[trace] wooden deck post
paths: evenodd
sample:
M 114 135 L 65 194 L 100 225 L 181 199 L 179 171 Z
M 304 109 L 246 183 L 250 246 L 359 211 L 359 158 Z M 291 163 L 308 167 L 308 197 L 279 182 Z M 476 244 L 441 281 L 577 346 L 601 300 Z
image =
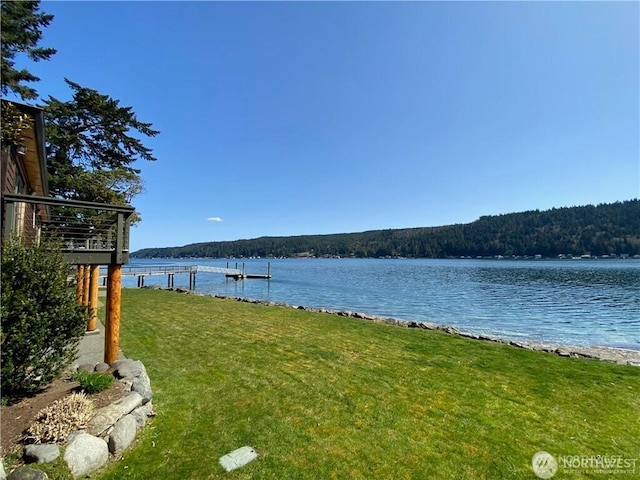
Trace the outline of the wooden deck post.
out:
M 87 331 L 91 332 L 96 330 L 97 326 L 98 293 L 99 285 L 99 265 L 92 265 L 90 268 L 90 306 L 89 304 L 90 311 L 90 315 L 87 324 Z
M 121 286 L 122 266 L 117 264 L 111 264 L 108 268 L 106 315 L 105 336 L 104 362 L 110 364 L 117 360 L 119 355 L 119 331 L 121 299 Z
M 77 269 L 76 282 L 77 282 L 76 287 L 77 305 L 82 305 L 84 300 L 84 265 L 77 265 Z
M 91 273 L 89 265 L 85 265 L 83 271 L 84 269 L 84 273 L 83 300 L 83 305 L 88 308 L 89 304 L 90 284 L 90 273 Z

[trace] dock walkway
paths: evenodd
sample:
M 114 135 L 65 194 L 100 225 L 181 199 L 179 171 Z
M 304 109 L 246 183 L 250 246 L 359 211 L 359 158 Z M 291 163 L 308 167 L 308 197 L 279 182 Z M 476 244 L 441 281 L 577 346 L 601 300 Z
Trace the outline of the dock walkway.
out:
M 235 268 L 194 265 L 168 265 L 122 266 L 122 276 L 137 276 L 137 287 L 144 287 L 145 276 L 167 275 L 167 288 L 173 288 L 175 275 L 184 274 L 189 274 L 189 290 L 195 290 L 196 282 L 196 276 L 198 272 L 207 273 L 216 273 L 223 274 L 228 278 L 232 278 L 236 280 L 253 279 L 271 279 L 269 263 L 267 274 L 254 274 L 246 273 L 245 268 L 243 263 L 242 269 Z

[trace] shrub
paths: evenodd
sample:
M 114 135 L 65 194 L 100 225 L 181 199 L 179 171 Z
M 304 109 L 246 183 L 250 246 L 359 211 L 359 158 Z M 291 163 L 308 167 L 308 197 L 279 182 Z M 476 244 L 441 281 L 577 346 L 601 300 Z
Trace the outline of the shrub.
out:
M 109 374 L 105 374 L 97 372 L 89 372 L 79 371 L 74 374 L 73 379 L 79 383 L 82 390 L 88 394 L 100 392 L 109 388 L 114 383 L 114 377 Z
M 0 328 L 1 366 L 1 385 L 3 396 L 32 392 L 50 383 L 75 357 L 77 345 L 86 327 L 87 314 L 84 308 L 78 305 L 74 292 L 67 288 L 66 280 L 69 269 L 55 245 L 25 246 L 15 240 L 9 240 L 2 247 L 1 281 L 2 287 L 0 313 L 2 322 Z
M 94 409 L 93 402 L 83 393 L 75 393 L 57 401 L 38 412 L 36 419 L 27 431 L 25 441 L 36 443 L 59 443 L 64 442 L 69 434 L 76 430 L 85 428 L 87 423 L 91 419 Z

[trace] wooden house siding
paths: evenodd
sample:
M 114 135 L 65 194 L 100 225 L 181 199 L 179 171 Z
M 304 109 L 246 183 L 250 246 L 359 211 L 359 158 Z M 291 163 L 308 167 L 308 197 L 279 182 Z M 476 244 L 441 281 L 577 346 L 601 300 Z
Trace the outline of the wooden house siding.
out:
M 19 111 L 31 119 L 30 126 L 22 131 L 19 145 L 2 145 L 0 160 L 1 165 L 0 172 L 2 198 L 7 194 L 18 194 L 47 196 L 48 192 L 46 176 L 46 161 L 44 147 L 44 120 L 42 110 L 31 106 L 2 100 L 2 109 L 7 108 L 9 103 Z M 27 242 L 38 242 L 40 234 L 39 224 L 44 211 L 33 203 L 15 203 L 8 209 L 3 201 L 2 210 L 2 241 L 5 241 L 5 232 L 10 231 L 15 235 Z

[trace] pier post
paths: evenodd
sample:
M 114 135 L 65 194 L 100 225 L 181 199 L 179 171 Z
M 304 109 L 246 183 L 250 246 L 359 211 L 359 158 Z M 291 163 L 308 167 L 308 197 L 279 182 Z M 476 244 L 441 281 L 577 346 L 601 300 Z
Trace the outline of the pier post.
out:
M 90 265 L 85 265 L 83 269 L 83 284 L 84 282 L 83 289 L 83 299 L 82 304 L 87 310 L 89 306 L 90 284 L 90 274 L 91 272 Z
M 107 296 L 106 313 L 104 363 L 110 364 L 117 360 L 119 355 L 119 337 L 120 315 L 121 291 L 121 281 L 122 269 L 121 265 L 112 265 L 108 266 Z
M 77 305 L 82 305 L 84 298 L 84 265 L 77 265 L 77 269 L 76 282 L 77 282 L 76 287 Z
M 90 270 L 90 291 L 89 295 L 90 299 L 90 315 L 87 324 L 87 331 L 91 332 L 96 330 L 97 326 L 98 293 L 99 281 L 99 265 L 91 265 Z

